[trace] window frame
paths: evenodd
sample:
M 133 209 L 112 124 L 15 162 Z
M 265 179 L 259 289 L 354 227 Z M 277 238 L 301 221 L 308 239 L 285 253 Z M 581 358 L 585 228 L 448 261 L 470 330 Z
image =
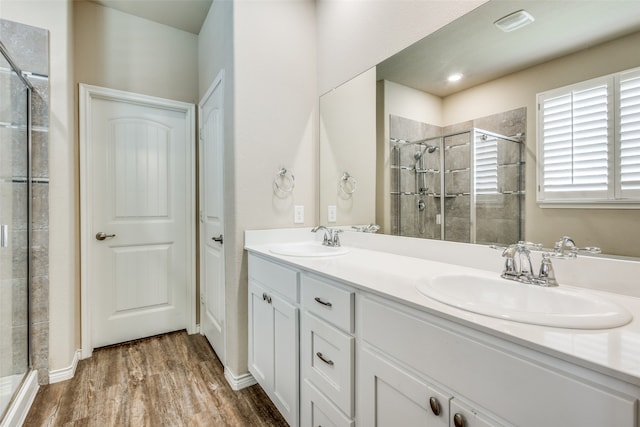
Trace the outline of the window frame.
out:
M 536 95 L 536 120 L 537 142 L 536 146 L 537 162 L 536 203 L 543 208 L 614 208 L 619 209 L 630 208 L 635 209 L 640 208 L 640 190 L 621 190 L 620 170 L 621 160 L 620 140 L 621 136 L 620 113 L 620 86 L 621 78 L 640 77 L 640 68 L 635 68 L 542 92 Z M 544 186 L 544 121 L 544 104 L 545 100 L 551 99 L 594 88 L 605 83 L 607 87 L 607 102 L 609 106 L 607 113 L 607 189 L 598 191 L 545 191 Z

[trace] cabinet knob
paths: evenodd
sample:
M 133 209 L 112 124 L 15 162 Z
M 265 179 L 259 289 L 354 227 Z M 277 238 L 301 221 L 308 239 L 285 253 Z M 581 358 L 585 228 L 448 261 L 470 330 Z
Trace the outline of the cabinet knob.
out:
M 462 414 L 458 413 L 456 413 L 453 418 L 455 427 L 465 427 L 466 424 L 464 418 Z
M 434 415 L 439 416 L 441 415 L 441 407 L 439 402 L 436 397 L 430 397 L 429 402 L 432 411 Z

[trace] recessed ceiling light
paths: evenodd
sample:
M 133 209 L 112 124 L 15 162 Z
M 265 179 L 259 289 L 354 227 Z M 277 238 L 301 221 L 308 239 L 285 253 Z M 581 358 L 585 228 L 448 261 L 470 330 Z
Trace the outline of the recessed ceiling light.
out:
M 450 82 L 454 82 L 458 81 L 462 79 L 463 75 L 459 73 L 454 73 L 456 74 L 452 74 L 448 77 L 448 81 Z
M 525 26 L 535 21 L 534 17 L 530 14 L 524 10 L 519 10 L 501 18 L 493 23 L 501 30 L 505 32 L 510 32 L 516 30 Z

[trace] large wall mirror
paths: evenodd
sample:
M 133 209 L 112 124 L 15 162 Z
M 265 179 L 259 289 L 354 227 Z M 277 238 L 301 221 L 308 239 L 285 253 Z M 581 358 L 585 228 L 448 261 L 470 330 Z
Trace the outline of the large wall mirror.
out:
M 563 235 L 571 235 L 579 246 L 598 246 L 608 255 L 640 257 L 640 209 L 600 209 L 587 206 L 576 208 L 545 208 L 536 204 L 536 95 L 541 92 L 640 66 L 640 1 L 538 1 L 492 0 L 466 15 L 320 97 L 320 223 L 334 226 L 378 224 L 382 233 L 483 244 L 530 240 L 550 246 Z M 503 33 L 493 22 L 518 10 L 526 10 L 535 21 L 519 29 Z M 463 78 L 451 82 L 447 78 L 457 72 Z

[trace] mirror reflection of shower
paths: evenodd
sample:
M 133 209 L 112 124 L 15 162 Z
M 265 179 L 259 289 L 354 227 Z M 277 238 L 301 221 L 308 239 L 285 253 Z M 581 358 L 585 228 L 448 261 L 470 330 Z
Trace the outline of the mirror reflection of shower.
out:
M 524 179 L 524 132 L 526 128 L 526 109 L 522 108 L 466 123 L 472 127 L 454 126 L 442 128 L 400 117 L 390 115 L 391 213 L 391 233 L 397 235 L 473 243 L 508 243 L 522 239 L 523 233 Z M 503 126 L 505 134 L 473 127 L 477 122 L 488 125 L 492 130 Z

